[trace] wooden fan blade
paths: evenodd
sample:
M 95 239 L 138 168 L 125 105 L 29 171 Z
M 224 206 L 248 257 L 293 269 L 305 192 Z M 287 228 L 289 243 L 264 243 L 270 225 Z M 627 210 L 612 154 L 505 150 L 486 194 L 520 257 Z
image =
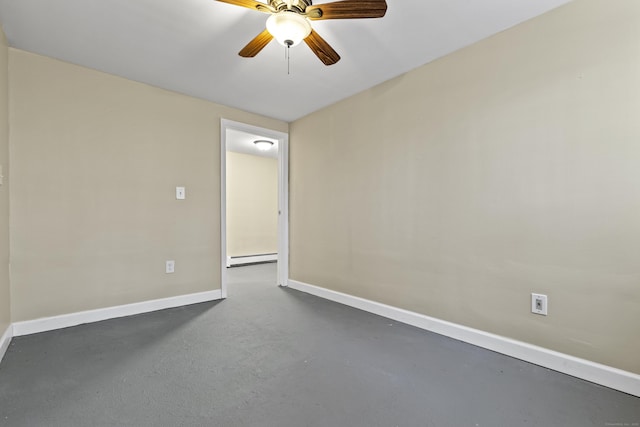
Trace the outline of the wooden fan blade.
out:
M 249 58 L 250 57 L 254 57 L 274 38 L 268 31 L 269 30 L 265 30 L 257 36 L 244 47 L 239 53 L 240 56 Z
M 275 11 L 268 5 L 257 1 L 251 0 L 217 0 L 217 1 L 230 4 L 239 6 L 267 13 L 274 13 Z
M 334 2 L 317 5 L 312 5 L 306 8 L 305 12 L 308 18 L 313 20 L 332 19 L 346 19 L 369 18 L 378 18 L 383 17 L 386 13 L 387 5 L 385 0 L 343 0 Z
M 340 59 L 340 57 L 336 51 L 321 37 L 313 29 L 309 36 L 304 39 L 305 42 L 314 53 L 324 64 L 328 66 L 337 63 Z

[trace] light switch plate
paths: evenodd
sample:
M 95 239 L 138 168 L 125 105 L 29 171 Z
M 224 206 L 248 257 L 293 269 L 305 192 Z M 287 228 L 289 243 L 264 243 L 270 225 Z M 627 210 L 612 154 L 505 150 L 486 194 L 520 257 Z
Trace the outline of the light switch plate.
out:
M 186 197 L 186 191 L 185 187 L 176 187 L 176 199 L 179 200 L 184 200 Z

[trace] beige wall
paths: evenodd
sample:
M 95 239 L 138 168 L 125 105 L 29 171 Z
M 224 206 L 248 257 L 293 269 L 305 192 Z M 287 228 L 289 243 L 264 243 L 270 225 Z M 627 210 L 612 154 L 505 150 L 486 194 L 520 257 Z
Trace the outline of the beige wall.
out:
M 227 215 L 227 256 L 240 256 L 277 253 L 278 189 L 278 163 L 277 159 L 233 152 L 228 151 L 226 161 Z
M 11 296 L 13 321 L 17 321 L 216 289 L 220 288 L 220 166 L 220 117 L 286 132 L 287 124 L 22 51 L 10 48 L 11 163 L 12 167 L 11 236 L 12 266 Z M 175 186 L 186 186 L 187 200 L 175 201 Z M 165 260 L 176 260 L 176 274 L 164 274 Z
M 640 374 L 640 1 L 617 0 L 614 6 L 602 0 L 579 0 L 290 124 L 291 278 L 304 282 L 382 302 L 627 370 Z M 530 314 L 530 292 L 549 294 L 549 317 Z
M 9 187 L 8 183 L 9 165 L 9 152 L 8 148 L 9 144 L 8 81 L 8 50 L 6 38 L 0 26 L 0 166 L 2 170 L 1 174 L 5 176 L 0 187 L 0 336 L 5 332 L 10 322 L 10 294 L 9 271 Z

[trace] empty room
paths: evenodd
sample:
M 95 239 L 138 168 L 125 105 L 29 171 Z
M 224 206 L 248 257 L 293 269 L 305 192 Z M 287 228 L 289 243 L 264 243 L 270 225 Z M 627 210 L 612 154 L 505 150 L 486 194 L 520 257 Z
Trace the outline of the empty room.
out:
M 0 427 L 150 426 L 399 427 L 640 426 L 640 0 L 0 0 Z

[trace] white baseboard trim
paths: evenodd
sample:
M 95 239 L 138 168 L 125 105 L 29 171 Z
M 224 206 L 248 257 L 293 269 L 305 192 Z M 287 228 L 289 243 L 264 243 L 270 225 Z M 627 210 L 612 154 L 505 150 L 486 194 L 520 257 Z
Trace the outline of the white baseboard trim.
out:
M 640 375 L 558 352 L 523 342 L 482 331 L 380 303 L 289 279 L 288 286 L 294 289 L 375 314 L 481 347 L 522 360 L 566 374 L 633 395 L 640 397 Z
M 232 267 L 230 266 L 249 264 L 254 263 L 265 262 L 278 261 L 278 254 L 263 254 L 261 255 L 244 256 L 236 257 L 227 257 L 227 267 Z
M 0 338 L 0 362 L 1 362 L 10 344 L 11 340 L 13 336 L 13 326 L 9 325 L 6 330 L 2 335 Z
M 221 290 L 209 291 L 160 299 L 80 312 L 13 323 L 13 336 L 20 336 L 27 335 L 100 321 L 145 313 L 166 309 L 222 299 L 222 295 Z

